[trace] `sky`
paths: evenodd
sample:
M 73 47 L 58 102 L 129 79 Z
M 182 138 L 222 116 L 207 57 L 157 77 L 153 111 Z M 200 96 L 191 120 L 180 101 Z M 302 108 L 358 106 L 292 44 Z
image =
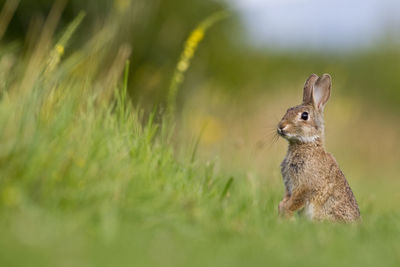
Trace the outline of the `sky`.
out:
M 384 37 L 390 36 L 396 39 L 400 39 L 400 0 L 291 0 L 227 0 L 241 15 L 244 21 L 251 39 L 256 45 L 282 49 L 297 49 L 324 50 L 361 49 L 371 47 Z

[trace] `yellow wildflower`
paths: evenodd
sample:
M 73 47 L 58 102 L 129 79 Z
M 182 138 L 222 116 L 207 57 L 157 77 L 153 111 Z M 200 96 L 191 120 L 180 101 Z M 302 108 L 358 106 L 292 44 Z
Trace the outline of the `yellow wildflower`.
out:
M 55 49 L 59 56 L 62 56 L 64 53 L 64 46 L 60 44 L 57 44 L 55 48 Z

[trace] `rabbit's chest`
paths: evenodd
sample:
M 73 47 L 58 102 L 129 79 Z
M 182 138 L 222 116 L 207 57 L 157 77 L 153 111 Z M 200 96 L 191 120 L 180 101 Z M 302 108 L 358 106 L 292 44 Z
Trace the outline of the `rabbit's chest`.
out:
M 306 167 L 305 160 L 300 157 L 301 156 L 293 155 L 287 155 L 281 164 L 281 171 L 284 183 L 287 191 L 291 194 L 294 188 L 299 184 L 299 180 L 302 175 L 304 172 Z

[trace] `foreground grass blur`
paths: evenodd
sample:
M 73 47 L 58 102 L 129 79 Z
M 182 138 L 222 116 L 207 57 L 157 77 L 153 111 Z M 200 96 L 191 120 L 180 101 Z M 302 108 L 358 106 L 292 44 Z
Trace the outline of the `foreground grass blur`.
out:
M 299 217 L 294 223 L 277 219 L 276 207 L 282 195 L 282 188 L 278 165 L 285 147 L 261 156 L 259 166 L 263 166 L 259 172 L 248 151 L 234 151 L 229 142 L 213 153 L 212 160 L 203 160 L 196 157 L 197 141 L 189 144 L 171 137 L 174 129 L 163 123 L 163 117 L 155 112 L 146 120 L 139 108 L 132 105 L 127 96 L 129 45 L 120 45 L 111 64 L 103 69 L 105 59 L 101 56 L 111 49 L 110 42 L 115 31 L 111 21 L 80 48 L 70 52 L 66 58 L 48 62 L 46 55 L 52 51 L 61 57 L 61 49 L 51 39 L 51 28 L 45 28 L 40 44 L 31 54 L 25 55 L 3 46 L 1 50 L 0 151 L 0 266 L 244 266 L 287 265 L 306 266 L 313 265 L 336 266 L 397 266 L 400 261 L 400 212 L 397 207 L 398 193 L 390 191 L 400 184 L 393 176 L 394 162 L 386 170 L 377 165 L 385 182 L 364 178 L 350 165 L 346 167 L 361 208 L 363 223 L 359 225 L 348 225 L 324 223 L 314 224 Z M 223 118 L 203 119 L 205 115 L 198 115 L 201 126 L 191 136 L 199 136 L 203 124 L 207 124 L 200 141 L 213 145 L 229 135 L 242 134 L 248 124 L 243 121 L 249 118 L 236 111 L 233 124 Z M 190 125 L 196 117 L 192 110 L 183 110 L 183 121 L 187 118 Z M 213 106 L 209 101 L 196 98 L 200 107 L 208 102 L 207 111 Z M 341 145 L 337 152 L 346 155 L 348 145 Z M 177 157 L 172 140 L 184 152 Z M 284 110 L 286 103 L 276 103 L 275 110 Z M 177 123 L 179 130 L 185 129 L 185 122 Z M 226 104 L 220 112 L 226 116 Z M 354 125 L 353 120 L 341 126 Z M 69 48 L 65 41 L 62 50 Z M 215 129 L 212 134 L 206 129 Z

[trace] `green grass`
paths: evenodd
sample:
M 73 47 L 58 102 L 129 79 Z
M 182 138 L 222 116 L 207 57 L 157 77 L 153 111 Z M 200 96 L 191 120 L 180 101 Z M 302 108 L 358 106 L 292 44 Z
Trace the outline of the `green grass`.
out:
M 251 170 L 236 168 L 219 168 L 217 162 L 205 162 L 195 157 L 194 148 L 183 147 L 183 156 L 176 156 L 176 146 L 183 145 L 172 138 L 175 129 L 169 124 L 163 123 L 163 116 L 154 111 L 151 116 L 143 116 L 141 110 L 131 104 L 127 96 L 128 74 L 121 80 L 125 64 L 124 49 L 105 75 L 98 75 L 95 67 L 104 63 L 98 48 L 91 55 L 85 47 L 74 51 L 60 64 L 54 64 L 49 72 L 44 50 L 38 50 L 26 58 L 13 51 L 3 50 L 7 56 L 16 58 L 16 65 L 8 70 L 7 79 L 1 82 L 0 117 L 0 266 L 278 266 L 398 266 L 400 262 L 400 213 L 391 197 L 387 197 L 384 190 L 377 195 L 388 202 L 368 200 L 368 190 L 374 190 L 375 183 L 370 187 L 355 178 L 363 220 L 359 226 L 327 223 L 312 223 L 302 218 L 290 222 L 278 218 L 276 208 L 282 195 L 282 188 L 277 166 L 263 174 L 248 175 Z M 104 38 L 109 29 L 94 38 Z

